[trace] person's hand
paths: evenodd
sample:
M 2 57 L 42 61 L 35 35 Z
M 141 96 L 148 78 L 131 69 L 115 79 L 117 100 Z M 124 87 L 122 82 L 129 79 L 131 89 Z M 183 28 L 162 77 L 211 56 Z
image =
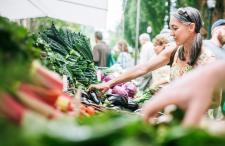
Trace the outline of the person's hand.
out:
M 104 93 L 110 89 L 110 85 L 106 82 L 107 83 L 94 84 L 90 85 L 88 89 L 89 90 L 98 90 L 102 93 L 98 94 L 98 96 L 102 96 Z
M 144 105 L 143 110 L 144 119 L 147 121 L 151 120 L 154 116 L 158 112 L 163 108 L 167 106 L 167 105 L 174 104 L 183 109 L 186 113 L 182 123 L 184 127 L 185 126 L 195 125 L 199 123 L 202 117 L 210 105 L 213 92 L 216 86 L 215 80 L 215 76 L 209 73 L 209 69 L 199 69 L 185 75 L 161 90 L 149 101 Z

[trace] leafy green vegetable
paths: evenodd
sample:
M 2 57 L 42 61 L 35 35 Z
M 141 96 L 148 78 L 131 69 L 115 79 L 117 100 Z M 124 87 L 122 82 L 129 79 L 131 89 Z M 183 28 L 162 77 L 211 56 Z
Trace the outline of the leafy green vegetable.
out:
M 43 62 L 48 68 L 62 75 L 64 74 L 68 76 L 70 81 L 77 87 L 81 85 L 84 87 L 88 86 L 93 83 L 96 83 L 97 79 L 96 74 L 96 70 L 94 65 L 93 58 L 91 51 L 89 39 L 85 36 L 80 33 L 71 32 L 70 30 L 66 29 L 56 29 L 56 28 L 53 23 L 51 27 L 46 30 L 40 33 L 38 38 L 36 42 L 36 45 L 40 47 L 46 52 L 46 56 Z
M 35 58 L 39 57 L 39 51 L 38 49 L 33 47 L 33 42 L 26 29 L 20 26 L 19 26 L 15 23 L 11 22 L 7 19 L 2 17 L 0 17 L 0 67 L 1 65 L 0 74 L 1 79 L 0 82 L 0 89 L 3 90 L 11 90 L 12 87 L 15 82 L 19 80 L 21 81 L 25 80 L 29 80 L 28 76 L 24 75 L 29 73 L 29 66 L 31 62 L 32 59 Z

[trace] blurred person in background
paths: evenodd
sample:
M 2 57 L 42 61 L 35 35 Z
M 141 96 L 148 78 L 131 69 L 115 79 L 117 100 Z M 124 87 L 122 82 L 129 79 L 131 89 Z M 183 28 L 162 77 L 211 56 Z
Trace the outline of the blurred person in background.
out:
M 139 36 L 139 41 L 141 45 L 139 61 L 138 60 L 138 64 L 142 65 L 149 61 L 154 55 L 155 57 L 155 52 L 153 48 L 154 47 L 151 41 L 149 34 L 145 33 L 144 33 Z M 136 79 L 136 83 L 139 88 L 139 90 L 143 91 L 148 88 L 151 84 L 152 74 L 150 71 L 149 73 L 142 76 Z
M 96 31 L 95 34 L 95 40 L 96 44 L 93 49 L 93 59 L 96 66 L 103 67 L 107 67 L 109 58 L 110 56 L 110 49 L 107 44 L 103 41 L 103 37 L 102 32 L 98 31 Z
M 119 55 L 117 59 L 117 63 L 120 64 L 123 69 L 127 69 L 133 66 L 134 65 L 134 61 L 130 53 L 129 54 L 128 46 L 127 42 L 123 40 L 119 41 L 117 45 L 120 52 Z
M 225 50 L 224 46 L 225 42 L 225 19 L 220 19 L 216 21 L 212 24 L 211 31 L 212 36 L 210 40 L 205 40 L 203 41 L 203 45 L 208 49 L 215 53 L 217 59 L 225 59 Z M 225 108 L 223 108 L 225 105 L 225 93 L 223 90 L 221 102 L 221 107 L 210 109 L 209 109 L 208 113 L 211 118 L 221 119 L 223 116 L 222 117 L 222 112 L 225 112 Z
M 204 40 L 203 43 L 204 46 L 209 49 L 216 54 L 217 59 L 225 59 L 225 19 L 220 19 L 213 23 L 213 24 L 211 28 L 211 32 L 212 36 L 210 40 Z
M 145 33 L 141 34 L 139 37 L 139 41 L 141 45 L 140 54 L 139 60 L 138 64 L 144 64 L 150 60 L 155 54 L 154 50 L 153 49 L 153 45 L 150 38 L 149 34 Z

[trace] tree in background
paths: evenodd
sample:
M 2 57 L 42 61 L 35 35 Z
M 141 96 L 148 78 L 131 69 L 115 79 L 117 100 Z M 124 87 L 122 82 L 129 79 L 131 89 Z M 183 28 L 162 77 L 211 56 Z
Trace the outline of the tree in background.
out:
M 25 27 L 29 29 L 31 32 L 35 32 L 36 33 L 41 31 L 45 29 L 50 27 L 52 23 L 53 21 L 54 23 L 57 27 L 70 29 L 70 30 L 75 31 L 77 31 L 75 32 L 80 31 L 81 28 L 79 24 L 77 24 L 69 22 L 63 21 L 61 20 L 48 17 L 41 17 L 39 18 L 22 19 L 18 22 L 21 24 L 26 26 Z
M 164 18 L 166 13 L 166 9 L 165 2 L 169 0 L 141 0 L 141 6 L 140 23 L 139 34 L 143 33 L 147 31 L 147 27 L 150 26 L 152 27 L 152 31 L 151 36 L 152 38 L 156 35 L 162 30 L 164 23 Z M 135 0 L 124 0 L 125 9 L 124 10 L 125 28 L 124 32 L 125 38 L 128 42 L 130 44 L 134 47 L 135 43 L 136 18 L 136 11 L 137 1 Z M 207 35 L 207 29 L 209 24 L 208 15 L 207 0 L 177 0 L 177 7 L 191 6 L 197 8 L 201 13 L 203 18 L 204 24 L 203 31 L 203 35 Z M 224 18 L 225 17 L 225 13 L 224 9 L 225 5 L 225 1 L 223 0 L 217 0 L 216 3 L 216 7 L 214 11 L 213 12 L 213 22 L 218 19 L 220 18 Z
M 152 29 L 151 37 L 157 35 L 163 27 L 164 23 L 163 17 L 164 18 L 166 12 L 165 9 L 165 1 L 153 0 L 141 0 L 141 1 L 140 23 L 139 34 L 148 32 L 147 31 L 147 27 L 151 25 Z M 125 22 L 125 27 L 124 34 L 125 38 L 128 42 L 130 44 L 134 47 L 135 43 L 135 39 L 136 21 L 136 0 L 127 0 L 125 8 L 125 12 L 124 16 Z

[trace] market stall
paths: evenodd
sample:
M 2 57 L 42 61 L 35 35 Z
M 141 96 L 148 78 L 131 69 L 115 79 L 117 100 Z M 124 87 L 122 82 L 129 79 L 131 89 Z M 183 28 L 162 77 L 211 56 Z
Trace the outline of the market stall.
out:
M 88 86 L 93 83 L 106 82 L 115 77 L 123 71 L 117 67 L 107 68 L 97 73 L 97 69 L 94 64 L 90 47 L 90 41 L 86 36 L 79 32 L 73 32 L 67 29 L 56 28 L 54 24 L 49 28 L 31 36 L 29 32 L 24 28 L 12 22 L 5 18 L 0 17 L 0 68 L 0 126 L 1 130 L 0 145 L 8 146 L 15 145 L 46 145 L 50 146 L 88 145 L 94 145 L 121 146 L 128 145 L 132 146 L 143 145 L 163 146 L 178 145 L 208 145 L 217 146 L 224 145 L 225 126 L 224 121 L 216 122 L 207 121 L 203 123 L 204 128 L 195 127 L 187 128 L 180 127 L 180 123 L 184 113 L 180 109 L 173 108 L 158 114 L 155 120 L 151 124 L 143 121 L 140 110 L 142 103 L 150 98 L 152 91 L 147 91 L 137 98 L 137 88 L 133 82 L 129 82 L 113 87 L 110 92 L 103 96 L 98 96 L 98 91 L 88 91 Z M 68 82 L 63 82 L 62 75 L 66 75 Z M 67 90 L 63 90 L 64 86 L 68 86 Z
M 29 18 L 43 17 L 48 16 L 48 17 L 60 19 L 65 21 L 72 22 L 89 26 L 92 26 L 99 29 L 101 28 L 102 29 L 106 27 L 106 23 L 108 7 L 108 1 L 106 0 L 47 0 L 49 1 L 43 0 L 22 0 L 18 1 L 12 0 L 3 0 L 1 1 L 0 10 L 0 15 L 8 18 L 12 20 L 20 19 Z

